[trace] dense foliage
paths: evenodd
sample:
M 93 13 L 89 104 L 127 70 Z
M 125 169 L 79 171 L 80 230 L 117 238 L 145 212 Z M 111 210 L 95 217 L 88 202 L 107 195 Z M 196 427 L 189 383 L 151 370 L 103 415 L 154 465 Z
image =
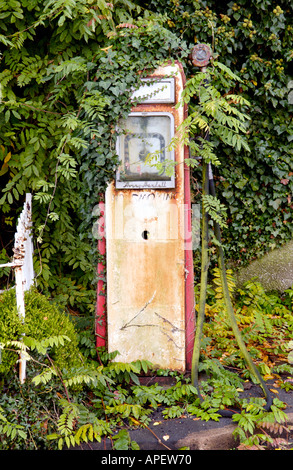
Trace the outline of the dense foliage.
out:
M 227 93 L 236 92 L 242 94 L 251 104 L 250 112 L 251 124 L 247 133 L 251 153 L 232 151 L 219 143 L 218 154 L 222 164 L 216 175 L 218 182 L 218 191 L 229 208 L 228 221 L 230 226 L 225 232 L 225 240 L 229 254 L 233 258 L 236 265 L 244 263 L 289 240 L 292 235 L 292 223 L 290 215 L 292 210 L 292 141 L 293 137 L 292 108 L 288 101 L 288 84 L 293 75 L 293 66 L 292 5 L 286 1 L 259 0 L 252 3 L 245 0 L 225 4 L 214 1 L 181 1 L 177 0 L 163 1 L 152 0 L 147 6 L 167 15 L 169 28 L 189 44 L 201 42 L 212 44 L 215 55 L 243 79 L 237 90 L 226 89 Z
M 235 312 L 242 336 L 248 348 L 251 355 L 258 366 L 262 374 L 268 378 L 273 371 L 286 371 L 292 374 L 292 368 L 289 364 L 291 360 L 288 355 L 292 345 L 291 339 L 293 329 L 292 318 L 292 302 L 288 294 L 292 295 L 292 288 L 287 291 L 286 301 L 273 293 L 266 293 L 260 283 L 250 281 L 245 284 L 243 288 L 236 290 L 235 282 L 231 272 L 228 271 L 229 287 L 231 297 L 235 296 L 234 305 Z M 235 366 L 243 368 L 245 363 L 239 351 L 239 347 L 236 341 L 229 321 L 226 315 L 219 270 L 215 268 L 213 283 L 209 288 L 209 299 L 206 308 L 207 321 L 204 327 L 205 341 L 205 353 L 208 358 L 218 360 L 225 366 Z
M 38 286 L 53 291 L 58 299 L 81 310 L 94 308 L 93 294 L 83 289 L 94 288 L 96 261 L 96 239 L 93 244 L 92 226 L 95 221 L 95 207 L 113 174 L 117 159 L 115 149 L 115 126 L 120 116 L 129 112 L 131 104 L 129 98 L 131 90 L 139 80 L 138 71 L 146 73 L 167 58 L 172 50 L 178 52 L 179 40 L 160 23 L 147 19 L 138 21 L 136 27 L 120 22 L 129 17 L 133 7 L 138 14 L 139 8 L 127 2 L 117 2 L 113 5 L 99 2 L 99 7 L 91 6 L 91 2 L 69 0 L 65 2 L 38 2 L 32 7 L 31 3 L 12 1 L 13 12 L 8 9 L 10 2 L 1 4 L 1 16 L 5 21 L 2 39 L 5 45 L 1 63 L 2 102 L 1 107 L 1 174 L 2 196 L 0 202 L 2 210 L 1 229 L 3 259 L 11 255 L 12 233 L 25 191 L 34 194 L 35 264 Z
M 90 314 L 94 312 L 97 256 L 95 235 L 92 230 L 98 214 L 96 207 L 114 173 L 117 157 L 115 149 L 116 125 L 119 119 L 129 113 L 131 91 L 138 86 L 140 79 L 165 60 L 174 59 L 182 61 L 190 88 L 190 116 L 196 107 L 191 90 L 198 77 L 188 55 L 195 43 L 203 42 L 212 46 L 214 58 L 235 72 L 243 81 L 232 82 L 226 72 L 214 76 L 213 88 L 226 98 L 240 96 L 242 103 L 249 102 L 250 124 L 246 131 L 248 146 L 229 146 L 219 131 L 212 138 L 216 164 L 215 174 L 218 196 L 226 206 L 227 220 L 222 226 L 226 250 L 235 265 L 240 265 L 291 239 L 292 231 L 292 112 L 288 99 L 288 82 L 293 75 L 292 8 L 286 0 L 241 0 L 224 4 L 213 0 L 151 0 L 147 2 L 117 0 L 107 3 L 103 0 L 0 0 L 0 188 L 0 259 L 6 261 L 11 257 L 15 227 L 27 191 L 33 193 L 33 210 L 36 276 L 38 289 L 48 293 L 69 310 Z M 215 277 L 205 314 L 214 321 L 206 323 L 201 367 L 212 379 L 203 384 L 204 404 L 200 404 L 195 390 L 187 380 L 177 376 L 175 385 L 167 390 L 157 384 L 147 388 L 139 385 L 138 374 L 152 373 L 151 365 L 144 361 L 128 364 L 113 362 L 113 356 L 100 353 L 98 366 L 92 329 L 84 330 L 78 335 L 65 314 L 36 291 L 27 295 L 25 331 L 16 314 L 14 290 L 2 295 L 0 305 L 1 365 L 3 394 L 0 400 L 0 447 L 14 449 L 55 448 L 109 436 L 127 419 L 131 425 L 147 426 L 151 412 L 163 403 L 166 419 L 186 414 L 205 419 L 218 419 L 217 410 L 229 406 L 240 407 L 237 432 L 244 443 L 259 443 L 269 438 L 265 430 L 277 424 L 281 429 L 285 422 L 282 404 L 275 398 L 273 411 L 264 414 L 261 401 L 248 404 L 239 397 L 243 377 L 247 376 L 229 325 L 223 315 L 222 293 Z M 258 284 L 251 283 L 238 293 L 234 305 L 241 330 L 262 373 L 273 378 L 279 386 L 290 389 L 293 384 L 285 378 L 293 371 L 287 356 L 292 347 L 292 318 L 291 289 L 284 298 L 266 294 Z M 10 375 L 19 353 L 14 349 L 25 345 L 31 356 L 26 384 L 22 385 Z M 201 194 L 201 165 L 192 169 L 193 201 L 198 202 Z M 116 449 L 136 448 L 123 430 L 111 439 Z M 14 283 L 7 268 L 0 271 L 1 287 Z M 245 439 L 260 427 L 264 432 L 250 440 Z M 24 331 L 26 335 L 23 343 L 13 343 Z M 231 374 L 227 367 L 234 367 L 239 374 Z
M 115 126 L 119 118 L 130 111 L 130 90 L 139 83 L 138 70 L 144 75 L 165 59 L 172 58 L 182 60 L 188 79 L 196 72 L 188 58 L 189 51 L 198 41 L 210 44 L 216 57 L 244 80 L 232 90 L 230 81 L 219 83 L 220 93 L 239 93 L 251 103 L 250 114 L 251 122 L 247 135 L 251 152 L 229 148 L 220 139 L 216 139 L 217 153 L 222 165 L 216 170 L 217 191 L 228 210 L 228 226 L 224 231 L 224 243 L 236 267 L 283 243 L 292 236 L 292 222 L 290 218 L 292 187 L 292 110 L 288 102 L 288 82 L 292 73 L 292 8 L 286 1 L 260 0 L 252 4 L 246 0 L 224 4 L 214 1 L 153 0 L 137 4 L 124 0 L 116 0 L 111 3 L 77 0 L 35 2 L 8 0 L 0 3 L 1 29 L 0 33 L 1 49 L 0 75 L 1 91 L 0 179 L 2 191 L 0 200 L 1 212 L 1 258 L 6 261 L 11 254 L 15 224 L 26 191 L 34 194 L 35 266 L 38 285 L 44 291 L 52 291 L 59 301 L 82 312 L 93 312 L 95 295 L 96 243 L 92 230 L 97 214 L 95 208 L 108 182 L 113 176 L 117 159 L 115 149 Z M 201 173 L 199 168 L 193 171 L 192 180 L 195 202 L 200 190 Z M 7 282 L 8 269 L 1 271 L 3 283 Z
M 3 293 L 0 298 L 0 331 L 1 343 L 5 343 L 8 341 L 18 341 L 24 334 L 26 337 L 25 341 L 29 342 L 29 339 L 40 341 L 58 335 L 65 335 L 68 339 L 69 343 L 64 344 L 57 347 L 52 343 L 50 353 L 57 366 L 62 368 L 75 366 L 82 364 L 82 355 L 78 348 L 79 339 L 77 334 L 71 321 L 59 308 L 38 292 L 33 289 L 25 294 L 26 311 L 25 322 L 24 325 L 19 317 L 17 310 L 16 302 L 15 289 Z M 9 375 L 16 364 L 17 355 L 8 348 L 3 353 L 1 357 L 0 370 L 1 378 Z
M 22 345 L 26 344 L 30 360 L 27 364 L 27 379 L 22 385 L 15 375 L 17 371 L 10 367 L 10 372 L 2 376 L 1 385 L 3 392 L 0 397 L 0 449 L 23 450 L 61 449 L 108 438 L 113 448 L 119 450 L 138 449 L 138 445 L 130 439 L 128 429 L 135 427 L 149 428 L 150 420 L 181 417 L 205 420 L 220 420 L 219 410 L 235 408 L 237 412 L 232 419 L 236 424 L 234 433 L 238 440 L 235 445 L 263 448 L 271 447 L 286 448 L 288 442 L 286 438 L 280 439 L 282 432 L 289 433 L 289 428 L 286 423 L 286 404 L 278 399 L 278 388 L 292 390 L 292 306 L 293 291 L 289 289 L 284 298 L 266 294 L 258 283 L 249 283 L 239 291 L 235 290 L 235 282 L 229 273 L 229 287 L 234 296 L 234 304 L 242 331 L 254 357 L 264 375 L 272 380 L 271 390 L 274 398 L 271 410 L 267 412 L 263 407 L 265 400 L 261 397 L 247 399 L 242 393 L 245 388 L 245 381 L 250 378 L 234 340 L 231 328 L 223 314 L 223 295 L 216 270 L 214 284 L 210 289 L 206 308 L 208 320 L 205 327 L 205 339 L 203 343 L 201 363 L 202 378 L 200 388 L 204 401 L 200 402 L 197 389 L 190 383 L 190 377 L 173 371 L 157 370 L 149 361 L 120 362 L 116 352 L 109 354 L 101 349 L 99 353 L 99 361 L 91 358 L 90 345 L 80 341 L 79 346 L 83 361 L 72 363 L 67 353 L 76 351 L 76 336 L 64 316 L 55 310 L 45 297 L 35 292 L 29 293 L 27 299 L 30 315 L 34 304 L 35 327 L 29 329 L 35 338 L 24 336 Z M 15 367 L 21 343 L 11 341 L 17 337 L 17 331 L 14 336 L 1 337 L 2 366 L 12 364 L 9 352 L 14 355 Z M 13 314 L 9 312 L 11 303 L 10 292 L 0 296 L 0 332 L 10 325 Z M 54 322 L 59 324 L 58 333 L 50 325 Z M 165 450 L 169 448 L 167 441 L 162 444 Z M 45 333 L 44 326 L 48 321 L 49 326 Z M 146 374 L 146 386 L 142 381 Z M 150 383 L 153 374 L 155 381 Z M 36 334 L 38 324 L 40 332 Z

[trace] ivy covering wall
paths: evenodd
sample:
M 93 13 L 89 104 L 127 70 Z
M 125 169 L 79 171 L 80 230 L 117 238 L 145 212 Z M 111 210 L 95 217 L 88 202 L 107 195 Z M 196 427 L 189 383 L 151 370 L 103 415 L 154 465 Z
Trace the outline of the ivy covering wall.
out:
M 224 234 L 228 256 L 234 259 L 236 265 L 242 265 L 287 241 L 292 239 L 293 149 L 293 106 L 288 100 L 290 81 L 293 77 L 293 7 L 291 2 L 264 0 L 230 2 L 202 1 L 184 2 L 176 0 L 166 1 L 154 1 L 146 2 L 149 7 L 166 15 L 166 23 L 171 30 L 191 44 L 201 42 L 210 44 L 220 60 L 228 66 L 242 78 L 243 82 L 236 90 L 226 89 L 227 93 L 235 90 L 251 102 L 250 112 L 251 124 L 247 135 L 251 153 L 233 152 L 219 144 L 219 156 L 222 164 L 216 176 L 218 194 L 229 209 L 228 223 L 229 227 Z
M 221 92 L 241 94 L 251 102 L 250 112 L 251 122 L 247 135 L 251 153 L 232 151 L 219 140 L 217 149 L 221 164 L 215 175 L 218 195 L 228 207 L 228 225 L 223 234 L 226 252 L 236 265 L 242 265 L 292 238 L 293 141 L 292 106 L 288 101 L 288 81 L 292 78 L 293 48 L 292 39 L 293 9 L 286 0 L 240 1 L 222 5 L 215 1 L 152 0 L 136 4 L 126 0 L 115 0 L 111 2 L 84 0 L 7 0 L 0 2 L 0 39 L 1 45 L 0 68 L 0 189 L 0 260 L 7 261 L 12 254 L 15 224 L 23 203 L 25 192 L 33 192 L 35 243 L 35 269 L 39 288 L 52 293 L 60 301 L 82 312 L 94 310 L 97 254 L 92 228 L 97 216 L 95 208 L 109 182 L 113 177 L 117 160 L 115 149 L 115 126 L 119 119 L 131 110 L 130 94 L 133 87 L 139 86 L 139 80 L 164 60 L 173 59 L 182 61 L 187 78 L 196 72 L 189 60 L 189 52 L 197 42 L 210 44 L 216 57 L 244 80 L 234 91 L 221 83 Z M 199 167 L 191 175 L 195 203 L 199 200 L 201 172 Z M 2 286 L 13 281 L 8 269 L 0 271 Z

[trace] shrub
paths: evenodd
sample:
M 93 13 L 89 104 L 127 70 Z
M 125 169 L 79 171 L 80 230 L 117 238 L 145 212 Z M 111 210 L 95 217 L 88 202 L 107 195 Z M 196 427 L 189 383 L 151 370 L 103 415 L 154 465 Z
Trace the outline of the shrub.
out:
M 14 289 L 6 292 L 0 296 L 0 343 L 5 343 L 11 340 L 18 339 L 23 331 L 23 327 L 20 322 L 16 306 L 15 293 Z M 9 372 L 17 360 L 17 356 L 15 352 L 8 349 L 1 351 L 0 375 L 5 375 Z
M 82 356 L 78 348 L 78 337 L 73 324 L 68 316 L 47 298 L 35 289 L 32 289 L 25 293 L 25 321 L 23 325 L 18 316 L 14 289 L 3 293 L 0 297 L 0 341 L 3 343 L 10 340 L 18 340 L 22 333 L 39 341 L 45 338 L 59 334 L 68 336 L 70 341 L 65 344 L 54 347 L 50 350 L 50 356 L 59 368 L 66 368 L 80 365 Z M 16 354 L 5 349 L 3 352 L 2 362 L 0 365 L 0 372 L 6 375 L 10 371 L 14 364 L 16 359 Z

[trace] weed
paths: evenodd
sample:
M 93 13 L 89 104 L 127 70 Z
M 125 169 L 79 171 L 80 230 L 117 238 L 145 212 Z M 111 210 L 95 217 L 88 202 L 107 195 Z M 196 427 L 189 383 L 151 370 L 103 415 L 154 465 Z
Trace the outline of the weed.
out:
M 239 448 L 283 448 L 290 430 L 287 424 L 283 403 L 275 398 L 270 411 L 264 411 L 264 399 L 256 398 L 249 400 L 241 398 L 245 382 L 250 376 L 240 355 L 224 312 L 219 284 L 215 283 L 209 289 L 211 295 L 206 307 L 207 321 L 204 328 L 205 337 L 202 343 L 200 367 L 200 384 L 203 401 L 199 399 L 197 390 L 190 382 L 189 376 L 170 371 L 157 371 L 149 361 L 119 362 L 118 351 L 109 353 L 104 349 L 100 349 L 96 358 L 92 354 L 93 339 L 87 332 L 86 341 L 82 341 L 83 361 L 78 364 L 63 364 L 55 360 L 54 351 L 71 343 L 77 336 L 62 334 L 36 338 L 24 337 L 25 343 L 7 338 L 1 344 L 3 360 L 11 361 L 11 357 L 3 354 L 8 348 L 16 359 L 21 348 L 26 352 L 28 359 L 27 380 L 21 385 L 15 375 L 15 366 L 2 380 L 3 393 L 0 399 L 0 449 L 60 449 L 77 446 L 83 443 L 99 442 L 104 437 L 109 437 L 114 449 L 138 449 L 138 445 L 130 439 L 127 427 L 148 427 L 155 411 L 161 411 L 163 419 L 173 419 L 183 415 L 196 417 L 204 421 L 220 419 L 220 412 L 227 409 L 234 409 L 233 421 L 237 424 L 234 435 L 239 443 Z M 292 349 L 292 333 L 293 323 L 290 306 L 274 294 L 266 294 L 258 283 L 249 283 L 237 293 L 230 277 L 229 283 L 234 294 L 234 304 L 239 324 L 255 361 L 259 366 L 265 378 L 274 378 L 278 385 L 286 390 L 291 390 L 292 365 L 288 360 L 288 354 Z M 156 382 L 148 386 L 139 384 L 142 375 L 153 376 L 169 376 L 174 384 L 165 388 Z

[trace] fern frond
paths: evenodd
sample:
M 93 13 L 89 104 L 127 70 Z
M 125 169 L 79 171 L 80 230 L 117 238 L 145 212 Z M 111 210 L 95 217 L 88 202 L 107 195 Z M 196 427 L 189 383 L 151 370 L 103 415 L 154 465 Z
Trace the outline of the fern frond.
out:
M 223 291 L 222 286 L 220 269 L 218 268 L 214 268 L 213 273 L 214 274 L 213 281 L 216 287 L 215 289 L 216 293 L 216 298 L 218 299 L 222 299 L 223 297 Z M 227 282 L 229 291 L 232 296 L 234 292 L 236 287 L 236 283 L 232 270 L 228 269 L 226 271 Z
M 69 375 L 64 378 L 64 384 L 68 387 L 70 387 L 82 384 L 90 385 L 97 388 L 101 387 L 105 387 L 109 384 L 113 384 L 113 380 L 107 376 L 104 372 L 103 366 L 95 368 L 85 367 L 78 368 L 76 369 L 72 368 Z
M 25 440 L 27 437 L 27 432 L 25 431 L 25 427 L 21 425 L 9 422 L 6 417 L 2 414 L 4 408 L 0 407 L 0 432 L 2 436 L 6 436 L 11 438 L 12 440 L 18 436 L 19 437 Z
M 44 370 L 39 374 L 32 379 L 32 381 L 36 386 L 40 384 L 46 384 L 51 380 L 53 376 L 57 376 L 58 375 L 56 370 L 53 368 L 49 368 Z
M 213 64 L 214 66 L 219 68 L 228 76 L 233 80 L 236 81 L 243 83 L 243 80 L 237 75 L 233 72 L 232 73 L 231 69 L 222 63 L 218 61 L 214 61 Z
M 211 195 L 204 195 L 203 198 L 203 204 L 206 211 L 214 221 L 216 221 L 220 226 L 221 227 L 226 227 L 227 225 L 224 219 L 226 218 L 227 214 L 225 205 L 220 202 L 219 199 Z
M 55 335 L 48 338 L 44 338 L 43 340 L 37 340 L 31 337 L 24 337 L 24 341 L 28 347 L 32 350 L 36 350 L 41 354 L 45 355 L 49 347 L 53 347 L 64 346 L 66 340 L 67 341 L 71 341 L 69 337 L 65 335 Z

